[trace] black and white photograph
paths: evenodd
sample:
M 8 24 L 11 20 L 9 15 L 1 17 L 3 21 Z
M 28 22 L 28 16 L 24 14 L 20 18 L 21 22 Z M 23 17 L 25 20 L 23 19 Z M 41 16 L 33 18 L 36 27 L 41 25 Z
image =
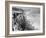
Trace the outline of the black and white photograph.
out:
M 29 31 L 34 30 L 40 30 L 40 8 L 32 7 L 19 7 L 15 6 L 17 7 L 12 7 L 12 31 L 28 31 L 31 30 Z

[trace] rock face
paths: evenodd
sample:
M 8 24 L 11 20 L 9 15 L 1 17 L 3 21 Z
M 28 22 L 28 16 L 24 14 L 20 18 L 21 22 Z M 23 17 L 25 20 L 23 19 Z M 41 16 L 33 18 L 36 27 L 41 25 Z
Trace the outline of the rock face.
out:
M 23 11 L 24 10 L 17 9 L 17 11 L 19 10 L 19 14 L 18 12 L 16 14 L 16 9 L 13 14 L 13 22 L 12 20 L 13 24 L 14 25 L 12 25 L 14 29 L 12 29 L 17 31 L 20 30 L 24 30 L 25 28 L 25 19 L 23 13 Z

